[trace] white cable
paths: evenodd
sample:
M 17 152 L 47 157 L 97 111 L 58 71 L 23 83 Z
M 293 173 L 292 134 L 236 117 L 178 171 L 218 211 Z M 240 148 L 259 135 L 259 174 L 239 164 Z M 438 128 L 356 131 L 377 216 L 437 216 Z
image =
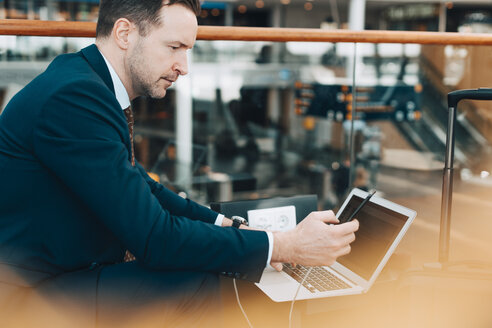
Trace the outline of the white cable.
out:
M 301 287 L 304 283 L 306 279 L 310 273 L 313 267 L 310 267 L 300 283 L 299 284 L 294 297 L 291 303 L 291 305 L 289 315 L 289 328 L 292 328 L 292 316 L 294 304 L 298 295 L 299 291 Z
M 249 319 L 244 310 L 242 306 L 239 298 L 238 291 L 236 284 L 236 279 L 233 279 L 233 283 L 235 291 L 237 302 L 239 306 L 241 311 L 247 322 L 249 327 L 252 328 L 253 328 L 252 324 L 251 324 Z

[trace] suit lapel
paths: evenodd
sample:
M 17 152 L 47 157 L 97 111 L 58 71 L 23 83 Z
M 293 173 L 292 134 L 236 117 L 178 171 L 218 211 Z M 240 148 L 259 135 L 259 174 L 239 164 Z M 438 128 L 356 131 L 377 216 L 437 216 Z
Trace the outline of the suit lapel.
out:
M 114 87 L 110 73 L 107 65 L 104 59 L 95 44 L 93 44 L 81 50 L 82 54 L 95 72 L 96 72 L 111 91 L 115 95 Z M 126 146 L 129 152 L 129 159 L 131 162 L 131 153 L 132 155 L 130 135 L 127 126 L 127 121 L 123 110 L 119 110 L 122 120 L 123 125 L 126 130 L 124 137 Z M 118 109 L 120 109 L 118 104 Z
M 110 73 L 105 61 L 95 44 L 93 44 L 81 50 L 81 52 L 91 66 L 94 70 L 101 78 L 111 91 L 115 94 L 114 87 Z

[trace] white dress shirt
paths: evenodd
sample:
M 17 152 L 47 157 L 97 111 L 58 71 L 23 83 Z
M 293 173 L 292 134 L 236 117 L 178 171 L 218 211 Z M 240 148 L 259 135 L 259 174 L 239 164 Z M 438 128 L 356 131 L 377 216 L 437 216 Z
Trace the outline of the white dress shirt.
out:
M 102 53 L 101 54 L 107 66 L 111 76 L 115 92 L 115 95 L 122 109 L 123 110 L 130 106 L 130 101 L 129 96 L 121 80 L 110 63 Z M 274 240 L 272 232 L 266 232 L 268 238 L 269 244 L 269 248 L 267 260 L 266 265 L 269 266 L 271 259 L 273 248 L 273 240 Z M 218 215 L 214 224 L 218 226 L 222 226 L 222 224 L 224 217 L 223 213 Z

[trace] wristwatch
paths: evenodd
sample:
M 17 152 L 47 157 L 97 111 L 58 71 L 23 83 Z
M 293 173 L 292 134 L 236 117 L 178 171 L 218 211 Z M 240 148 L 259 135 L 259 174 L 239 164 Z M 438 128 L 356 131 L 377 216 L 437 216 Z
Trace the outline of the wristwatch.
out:
M 248 221 L 244 218 L 240 216 L 232 216 L 231 219 L 233 222 L 232 221 L 232 226 L 236 228 L 239 228 L 241 224 L 248 226 Z

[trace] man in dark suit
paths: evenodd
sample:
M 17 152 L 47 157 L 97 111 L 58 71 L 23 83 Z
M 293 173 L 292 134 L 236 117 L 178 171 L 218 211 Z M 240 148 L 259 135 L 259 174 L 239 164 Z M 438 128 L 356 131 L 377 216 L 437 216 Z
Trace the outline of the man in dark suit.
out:
M 217 308 L 217 275 L 222 272 L 238 278 L 258 280 L 265 266 L 270 263 L 278 269 L 280 261 L 312 265 L 330 265 L 337 257 L 348 253 L 358 226 L 357 221 L 339 225 L 324 224 L 336 221 L 332 211 L 314 212 L 292 231 L 272 233 L 239 227 L 230 220 L 190 200 L 182 198 L 152 180 L 133 157 L 131 101 L 139 96 L 164 97 L 167 89 L 180 76 L 188 73 L 186 53 L 195 43 L 199 0 L 142 1 L 138 0 L 104 0 L 101 4 L 95 44 L 76 53 L 58 56 L 44 72 L 30 83 L 12 99 L 0 117 L 0 309 L 40 308 L 35 314 L 65 321 L 60 308 L 79 315 L 80 320 L 70 317 L 70 327 L 92 325 L 116 318 L 130 318 L 141 309 L 157 310 L 160 320 L 171 326 L 196 322 Z M 136 261 L 122 262 L 127 250 L 136 256 Z M 34 317 L 38 326 L 43 324 L 39 317 Z

